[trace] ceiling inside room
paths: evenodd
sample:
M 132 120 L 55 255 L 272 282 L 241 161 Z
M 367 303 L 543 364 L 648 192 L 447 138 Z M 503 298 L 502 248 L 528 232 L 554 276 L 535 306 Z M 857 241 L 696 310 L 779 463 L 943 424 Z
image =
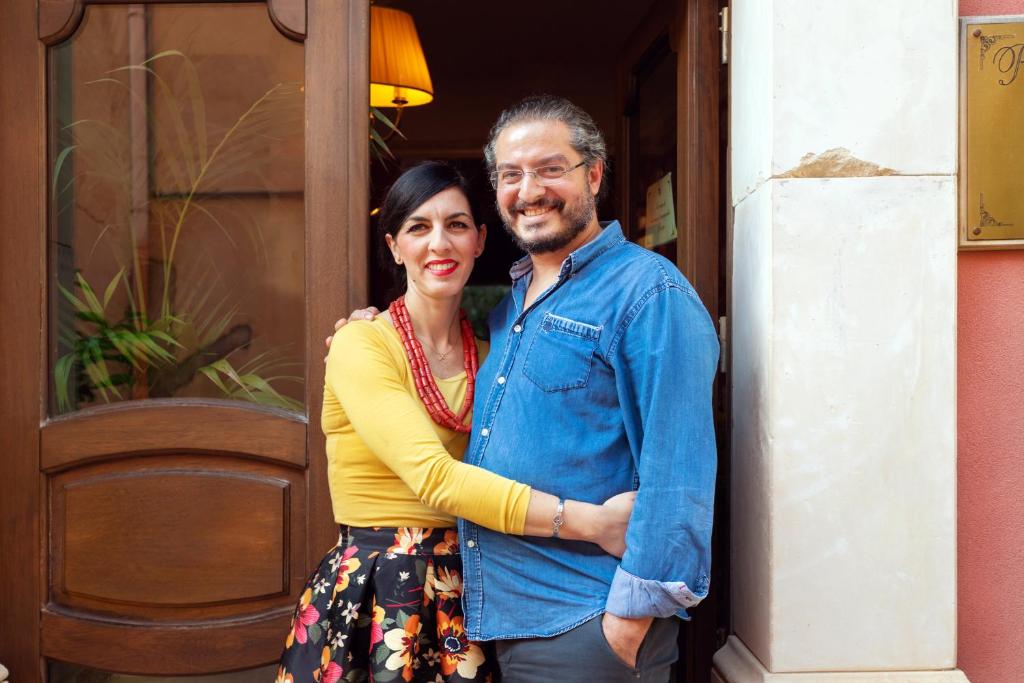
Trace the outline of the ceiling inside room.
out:
M 406 111 L 402 126 L 409 140 L 396 142 L 396 150 L 445 146 L 462 150 L 479 149 L 490 126 L 502 108 L 528 94 L 546 92 L 564 95 L 589 111 L 611 139 L 615 120 L 615 74 L 622 47 L 655 1 L 592 0 L 585 3 L 571 0 L 525 0 L 513 3 L 472 0 L 382 0 L 376 4 L 409 12 L 414 18 L 433 81 L 435 98 L 432 103 Z

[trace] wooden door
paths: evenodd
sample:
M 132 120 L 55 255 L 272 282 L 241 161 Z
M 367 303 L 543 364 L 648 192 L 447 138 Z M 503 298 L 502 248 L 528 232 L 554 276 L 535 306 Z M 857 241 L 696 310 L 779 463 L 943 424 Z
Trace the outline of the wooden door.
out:
M 722 61 L 719 13 L 724 4 L 718 0 L 658 0 L 624 47 L 619 69 L 619 101 L 621 106 L 619 192 L 620 210 L 628 237 L 673 260 L 692 283 L 717 326 L 726 312 L 727 284 L 725 180 L 727 70 Z M 691 612 L 693 619 L 681 628 L 677 681 L 710 682 L 713 655 L 730 633 L 729 590 L 729 398 L 726 377 L 727 345 L 723 345 L 723 364 L 715 386 L 714 405 L 719 458 L 713 540 L 712 587 L 707 598 Z M 647 224 L 647 192 L 661 181 L 671 187 L 675 216 L 674 234 Z
M 28 0 L 0 5 L 0 117 L 4 164 L 0 171 L 0 271 L 4 325 L 0 340 L 3 440 L 0 452 L 0 659 L 16 681 L 44 681 L 50 661 L 92 672 L 171 676 L 247 669 L 275 661 L 307 573 L 336 539 L 325 478 L 324 442 L 318 423 L 323 382 L 323 338 L 336 314 L 367 299 L 368 3 L 364 0 L 271 0 L 253 3 L 119 3 L 108 0 Z

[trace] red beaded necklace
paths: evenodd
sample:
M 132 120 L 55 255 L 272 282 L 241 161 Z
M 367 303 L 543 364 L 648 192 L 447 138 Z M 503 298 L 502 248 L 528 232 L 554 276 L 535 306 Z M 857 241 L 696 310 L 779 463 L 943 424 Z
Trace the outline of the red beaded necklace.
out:
M 411 367 L 417 392 L 420 398 L 434 422 L 450 430 L 467 434 L 471 427 L 463 422 L 473 406 L 475 379 L 478 367 L 478 358 L 474 332 L 464 311 L 460 309 L 460 321 L 464 359 L 464 366 L 467 377 L 467 388 L 462 408 L 457 415 L 449 408 L 434 379 L 420 341 L 416 338 L 411 320 L 403 296 L 393 301 L 388 310 L 400 337 Z

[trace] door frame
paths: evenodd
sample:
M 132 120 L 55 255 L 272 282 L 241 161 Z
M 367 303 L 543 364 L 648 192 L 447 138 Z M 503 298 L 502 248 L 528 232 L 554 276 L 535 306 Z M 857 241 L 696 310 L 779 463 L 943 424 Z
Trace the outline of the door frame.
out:
M 714 412 L 718 445 L 718 468 L 714 522 L 711 593 L 695 611 L 693 620 L 680 631 L 680 661 L 684 666 L 677 679 L 691 683 L 711 680 L 712 656 L 731 632 L 730 589 L 730 398 L 728 372 L 729 349 L 727 337 L 720 328 L 727 313 L 731 267 L 727 220 L 731 222 L 727 185 L 728 69 L 722 58 L 723 40 L 720 13 L 729 0 L 658 0 L 625 45 L 619 73 L 619 103 L 626 103 L 632 90 L 632 70 L 658 41 L 668 38 L 669 49 L 676 54 L 676 185 L 675 200 L 678 233 L 675 263 L 693 285 L 720 333 L 723 360 L 714 387 Z M 630 153 L 628 117 L 622 115 L 618 131 L 620 167 L 626 170 Z M 617 173 L 620 213 L 625 220 L 631 192 L 639 191 L 631 186 L 627 170 Z
M 0 62 L 5 68 L 0 84 L 0 140 L 6 156 L 0 175 L 0 278 L 6 335 L 0 335 L 0 397 L 4 422 L 0 475 L 6 486 L 0 501 L 0 661 L 14 680 L 44 681 L 46 650 L 40 628 L 48 596 L 47 530 L 48 494 L 41 459 L 41 430 L 47 423 L 47 265 L 48 221 L 47 45 L 74 33 L 87 4 L 109 4 L 111 0 L 40 0 L 0 3 L 0 22 L 5 28 L 5 39 L 0 42 Z M 338 538 L 327 488 L 325 443 L 316 421 L 322 402 L 324 337 L 340 311 L 364 304 L 368 297 L 369 69 L 369 0 L 267 0 L 271 20 L 288 38 L 305 41 L 306 122 L 305 145 L 305 301 L 306 405 L 315 427 L 305 429 L 307 514 L 304 563 L 308 571 Z M 282 615 L 281 634 L 285 632 L 288 615 Z
M 45 80 L 45 46 L 38 40 L 35 2 L 17 2 L 0 5 L 0 22 L 5 28 L 5 39 L 0 42 L 0 62 L 5 70 L 0 82 L 0 132 L 5 158 L 0 177 L 4 189 L 0 196 L 0 290 L 3 301 L 5 335 L 0 335 L 0 400 L 4 413 L 3 446 L 0 458 L 5 491 L 0 497 L 0 606 L 0 661 L 16 679 L 39 680 L 39 651 L 43 530 L 40 516 L 43 494 L 39 466 L 39 431 L 44 409 L 41 388 L 44 345 L 43 284 L 45 277 L 44 262 L 46 177 L 44 156 L 45 124 L 44 104 Z

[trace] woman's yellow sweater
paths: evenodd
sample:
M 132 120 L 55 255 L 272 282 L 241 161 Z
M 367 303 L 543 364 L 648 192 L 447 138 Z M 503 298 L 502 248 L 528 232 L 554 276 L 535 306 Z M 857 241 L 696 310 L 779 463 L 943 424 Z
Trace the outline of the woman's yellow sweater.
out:
M 522 534 L 530 496 L 530 487 L 461 462 L 468 440 L 468 434 L 454 432 L 434 423 L 417 394 L 410 366 L 396 329 L 380 315 L 372 321 L 352 321 L 335 334 L 328 356 L 321 424 L 327 440 L 328 476 L 335 520 L 340 524 L 361 527 L 452 527 L 457 516 L 504 533 Z M 452 411 L 459 412 L 466 392 L 466 373 L 436 382 Z M 477 342 L 481 361 L 487 350 L 484 342 Z

